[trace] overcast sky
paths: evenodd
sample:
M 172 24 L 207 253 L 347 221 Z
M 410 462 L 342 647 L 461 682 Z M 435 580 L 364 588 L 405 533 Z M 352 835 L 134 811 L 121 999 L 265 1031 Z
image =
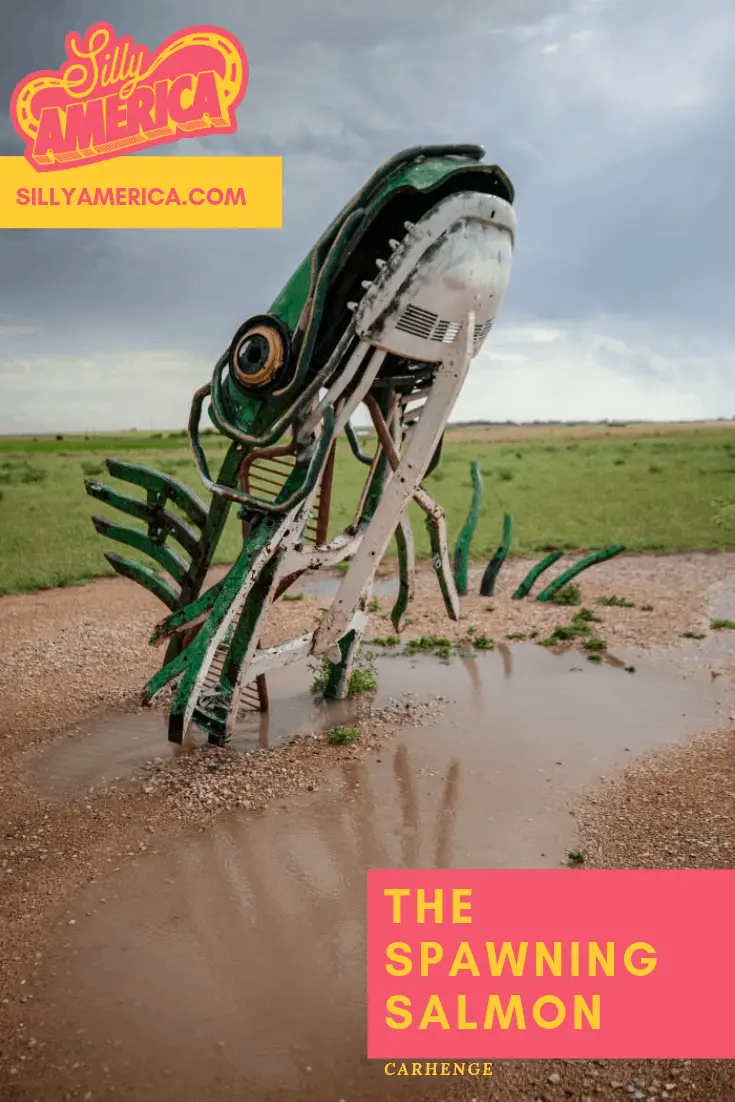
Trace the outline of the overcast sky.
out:
M 202 21 L 219 25 L 238 35 L 250 59 L 250 80 L 234 136 L 181 143 L 161 152 L 284 155 L 284 229 L 263 231 L 0 231 L 0 432 L 184 426 L 192 392 L 209 377 L 213 363 L 243 319 L 265 310 L 325 225 L 380 162 L 404 147 L 425 142 L 477 141 L 514 181 L 519 229 L 511 287 L 496 329 L 476 362 L 455 410 L 456 419 L 681 419 L 735 415 L 735 296 L 733 180 L 735 176 L 735 3 L 725 0 L 296 0 L 10 0 L 0 37 L 0 100 L 8 105 L 13 86 L 34 68 L 56 68 L 63 60 L 64 35 L 104 18 L 153 50 L 165 36 Z M 5 110 L 0 117 L 0 155 L 20 155 L 23 151 Z

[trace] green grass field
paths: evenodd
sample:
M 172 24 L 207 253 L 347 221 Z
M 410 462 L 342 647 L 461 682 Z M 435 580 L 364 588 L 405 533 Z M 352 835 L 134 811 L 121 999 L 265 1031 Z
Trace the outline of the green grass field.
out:
M 425 485 L 445 507 L 452 544 L 465 520 L 471 495 L 470 461 L 479 460 L 485 485 L 484 508 L 472 548 L 473 558 L 489 558 L 500 540 L 503 511 L 514 516 L 513 554 L 535 555 L 557 546 L 565 550 L 597 549 L 621 542 L 631 551 L 670 552 L 691 549 L 725 549 L 734 545 L 735 519 L 735 423 L 723 422 L 687 426 L 638 426 L 569 428 L 549 426 L 450 429 L 440 467 Z M 106 516 L 106 509 L 85 495 L 82 478 L 92 475 L 105 481 L 104 458 L 113 455 L 153 467 L 186 482 L 205 498 L 183 433 L 128 433 L 112 436 L 0 437 L 0 594 L 27 592 L 42 588 L 73 585 L 111 572 L 102 553 L 114 546 L 96 535 L 89 519 L 93 511 Z M 331 525 L 333 533 L 350 523 L 367 468 L 353 460 L 346 443 L 340 442 Z M 231 562 L 238 546 L 239 527 L 234 513 L 214 561 Z M 430 553 L 421 513 L 411 506 L 418 553 L 423 559 Z M 224 442 L 214 434 L 205 436 L 214 468 L 225 450 Z M 362 447 L 372 450 L 369 438 Z

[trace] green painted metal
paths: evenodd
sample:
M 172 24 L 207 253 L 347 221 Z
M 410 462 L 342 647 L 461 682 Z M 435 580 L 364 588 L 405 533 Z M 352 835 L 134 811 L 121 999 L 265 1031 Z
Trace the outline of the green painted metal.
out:
M 512 205 L 513 186 L 499 167 L 482 163 L 483 149 L 470 145 L 431 145 L 405 151 L 382 165 L 337 215 L 264 315 L 253 316 L 238 329 L 229 348 L 216 360 L 210 380 L 193 395 L 188 433 L 193 458 L 207 492 L 205 501 L 168 474 L 117 459 L 107 461 L 109 477 L 131 493 L 87 478 L 86 493 L 110 509 L 141 522 L 141 529 L 117 523 L 105 515 L 93 517 L 98 533 L 145 556 L 169 575 L 170 580 L 151 568 L 108 551 L 112 568 L 158 596 L 169 613 L 153 631 L 151 642 L 168 644 L 162 667 L 146 686 L 143 700 L 150 701 L 165 685 L 176 684 L 169 722 L 169 739 L 179 742 L 190 717 L 217 743 L 227 736 L 243 664 L 249 661 L 279 580 L 278 565 L 306 528 L 313 498 L 320 487 L 333 441 L 338 410 L 325 396 L 344 368 L 356 341 L 349 314 L 391 242 L 448 196 L 469 191 L 493 195 Z M 389 355 L 386 371 L 370 390 L 387 417 L 391 400 L 430 388 L 437 364 L 409 364 Z M 370 468 L 361 513 L 343 536 L 366 532 L 391 473 L 387 459 L 364 455 L 349 421 L 343 429 L 355 459 Z M 206 579 L 233 504 L 243 524 L 243 546 L 223 580 L 206 590 Z M 281 455 L 289 444 L 294 465 L 272 496 L 252 488 L 240 478 L 245 464 L 268 463 L 273 448 Z M 341 660 L 332 665 L 329 683 L 337 695 L 343 695 L 361 640 L 357 630 L 339 641 Z M 426 517 L 436 569 L 447 609 L 452 610 L 451 577 L 444 577 L 445 548 L 439 514 Z M 200 423 L 206 404 L 208 417 L 230 446 L 217 471 L 210 467 Z M 402 530 L 397 533 L 402 584 L 392 616 L 401 622 L 409 599 L 408 548 Z M 441 442 L 429 464 L 427 474 L 440 462 Z M 209 673 L 215 645 L 219 659 L 216 676 Z
M 105 558 L 119 575 L 135 581 L 157 597 L 169 608 L 175 608 L 178 600 L 178 592 L 159 574 L 143 564 L 122 557 L 114 552 L 106 551 Z
M 158 673 L 149 681 L 144 690 L 144 701 L 150 701 L 157 692 L 175 679 L 180 679 L 171 709 L 169 734 L 178 735 L 173 741 L 180 741 L 183 736 L 182 720 L 203 659 L 210 644 L 227 617 L 243 583 L 251 571 L 257 554 L 264 549 L 277 530 L 278 524 L 276 518 L 265 518 L 250 530 L 240 553 L 225 579 L 209 614 L 194 639 L 172 660 L 166 663 Z
M 606 549 L 596 552 L 589 555 L 560 575 L 543 590 L 537 597 L 538 601 L 549 601 L 555 593 L 583 571 L 596 564 L 610 559 L 625 551 L 625 547 L 621 545 L 614 545 Z
M 359 438 L 349 421 L 345 429 L 345 434 L 349 443 L 352 452 L 356 459 L 362 463 L 368 465 L 372 465 L 372 457 L 362 452 L 359 442 Z
M 328 663 L 329 670 L 323 694 L 326 699 L 343 699 L 349 691 L 349 683 L 360 640 L 355 630 L 348 632 L 338 643 L 341 659 L 338 663 Z
M 390 465 L 386 456 L 381 452 L 369 480 L 363 506 L 358 521 L 358 527 L 365 527 L 372 517 L 382 494 L 387 479 L 391 471 Z M 391 406 L 392 396 L 388 390 L 381 390 L 377 396 L 377 402 L 383 417 L 388 414 Z
M 343 209 L 299 267 L 272 305 L 270 312 L 284 321 L 293 331 L 301 319 L 314 282 L 314 271 L 318 269 L 324 253 L 347 218 L 355 211 L 369 209 L 372 221 L 395 192 L 405 191 L 430 192 L 443 184 L 453 175 L 460 179 L 468 174 L 468 165 L 451 160 L 452 156 L 468 158 L 475 162 L 472 168 L 496 177 L 499 195 L 503 193 L 512 204 L 514 197 L 514 189 L 508 177 L 499 167 L 481 164 L 482 148 L 474 145 L 457 146 L 426 146 L 409 149 L 384 163 Z
M 396 529 L 395 536 L 399 569 L 399 591 L 391 613 L 391 621 L 395 631 L 400 632 L 403 627 L 409 603 L 410 593 L 409 560 L 408 547 L 403 530 L 400 526 Z
M 532 567 L 525 576 L 514 593 L 512 599 L 522 599 L 528 595 L 539 576 L 562 557 L 564 552 L 561 550 L 554 550 Z
M 468 591 L 468 572 L 470 556 L 470 547 L 479 519 L 483 496 L 483 483 L 479 465 L 475 460 L 470 465 L 473 492 L 468 516 L 459 534 L 455 548 L 454 557 L 454 574 L 456 586 L 459 596 L 466 596 Z
M 225 669 L 232 669 L 231 654 L 250 640 L 248 631 L 260 610 L 259 596 L 262 602 L 262 569 L 268 574 L 276 565 L 267 561 L 257 570 L 257 563 L 284 525 L 284 518 L 273 513 L 253 520 L 244 539 L 243 548 L 221 585 L 207 617 L 193 640 L 150 680 L 144 691 L 144 699 L 149 700 L 166 684 L 180 677 L 169 715 L 169 737 L 171 741 L 182 742 L 191 695 L 201 678 L 201 667 L 217 634 L 229 618 L 233 629 L 223 642 L 227 649 Z M 297 465 L 286 480 L 278 497 L 288 499 L 306 476 L 303 465 Z M 211 743 L 222 744 L 225 737 L 225 722 L 212 713 L 206 726 Z M 253 583 L 250 598 L 237 608 L 241 590 L 249 577 Z M 220 694 L 231 701 L 231 690 L 220 681 Z M 194 608 L 189 605 L 189 616 Z M 232 621 L 233 607 L 236 619 Z
M 171 536 L 179 545 L 193 557 L 197 556 L 200 546 L 197 534 L 177 517 L 163 508 L 118 492 L 109 488 L 93 479 L 86 479 L 85 484 L 87 494 L 97 500 L 130 516 L 147 522 L 149 539 L 161 545 L 167 534 Z
M 509 551 L 512 539 L 512 515 L 505 513 L 503 523 L 503 533 L 501 543 L 488 565 L 481 580 L 480 595 L 485 598 L 493 595 L 498 575 L 502 566 L 505 561 Z
M 101 517 L 93 516 L 92 521 L 97 533 L 146 554 L 164 568 L 177 583 L 183 583 L 187 575 L 189 564 L 179 555 L 175 551 L 154 543 L 145 533 L 139 530 L 117 525 Z
M 150 492 L 149 503 L 154 504 L 157 498 L 170 501 L 182 510 L 193 524 L 201 529 L 207 520 L 207 508 L 195 493 L 184 484 L 168 475 L 128 462 L 108 458 L 106 465 L 111 476 L 138 486 Z
M 186 628 L 195 624 L 211 611 L 224 585 L 225 581 L 221 580 L 210 587 L 200 596 L 183 607 L 177 607 L 175 611 L 157 625 L 149 641 L 153 645 L 157 645 L 163 638 L 172 636 Z
M 264 568 L 255 581 L 251 592 L 238 621 L 233 624 L 225 639 L 227 651 L 218 686 L 218 698 L 216 702 L 210 702 L 206 708 L 199 702 L 192 715 L 199 727 L 207 731 L 210 743 L 221 746 L 226 743 L 227 719 L 237 684 L 239 672 L 248 650 L 252 648 L 257 631 L 273 588 L 279 559 L 277 554 Z

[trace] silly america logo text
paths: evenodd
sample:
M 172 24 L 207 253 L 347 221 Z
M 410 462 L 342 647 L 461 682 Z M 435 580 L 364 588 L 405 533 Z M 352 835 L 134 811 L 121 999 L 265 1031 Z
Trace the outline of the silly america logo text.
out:
M 38 171 L 53 171 L 111 159 L 130 152 L 193 137 L 236 132 L 235 112 L 246 91 L 249 67 L 243 47 L 231 34 L 216 27 L 200 26 L 187 29 L 167 39 L 153 54 L 129 37 L 118 38 L 112 25 L 98 22 L 83 37 L 74 31 L 67 35 L 65 43 L 68 61 L 57 71 L 37 71 L 20 82 L 11 97 L 11 122 L 26 146 L 25 157 Z

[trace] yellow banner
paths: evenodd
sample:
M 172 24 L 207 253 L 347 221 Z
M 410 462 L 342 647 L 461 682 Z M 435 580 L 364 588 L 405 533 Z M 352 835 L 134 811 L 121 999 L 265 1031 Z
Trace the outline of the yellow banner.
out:
M 217 229 L 282 228 L 282 158 L 261 156 L 157 157 L 131 155 L 92 165 L 39 173 L 22 157 L 0 157 L 0 229 Z

